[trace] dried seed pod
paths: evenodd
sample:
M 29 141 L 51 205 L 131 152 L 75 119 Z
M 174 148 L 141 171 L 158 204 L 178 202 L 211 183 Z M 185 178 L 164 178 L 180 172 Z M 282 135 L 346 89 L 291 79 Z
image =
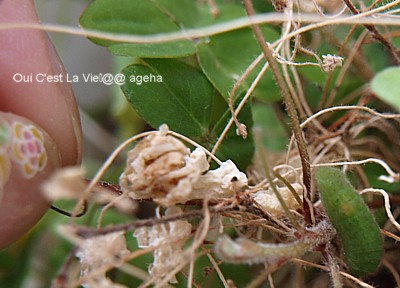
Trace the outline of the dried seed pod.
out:
M 316 179 L 319 189 L 322 203 L 330 220 L 337 231 L 338 236 L 341 241 L 346 262 L 351 271 L 354 275 L 359 276 L 372 272 L 377 268 L 384 252 L 383 247 L 383 241 L 380 233 L 380 229 L 373 216 L 361 197 L 341 171 L 335 168 L 327 167 L 322 167 L 317 170 L 316 175 Z
M 219 258 L 224 261 L 230 263 L 245 263 L 252 264 L 263 263 L 271 267 L 279 266 L 279 265 L 292 258 L 299 257 L 312 250 L 318 246 L 331 240 L 334 234 L 334 230 L 330 224 L 326 221 L 322 221 L 312 228 L 305 228 L 300 239 L 289 243 L 270 244 L 254 242 L 245 238 L 240 238 L 233 240 L 226 235 L 221 236 L 215 244 L 214 249 Z

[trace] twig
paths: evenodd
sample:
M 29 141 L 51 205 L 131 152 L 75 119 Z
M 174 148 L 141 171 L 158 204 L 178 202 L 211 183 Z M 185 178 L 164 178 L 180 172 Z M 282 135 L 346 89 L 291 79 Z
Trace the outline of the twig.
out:
M 225 288 L 229 288 L 229 286 L 222 272 L 217 263 L 210 253 L 207 253 L 207 257 L 208 257 L 210 261 L 218 275 L 221 281 Z
M 183 219 L 200 218 L 205 215 L 203 211 L 197 210 L 193 210 L 185 213 L 157 218 L 146 219 L 142 220 L 138 220 L 132 223 L 120 224 L 98 229 L 94 228 L 90 228 L 81 226 L 75 226 L 76 232 L 80 237 L 87 238 L 101 235 L 105 235 L 111 233 L 121 231 L 129 231 L 134 230 L 140 227 L 150 227 L 156 225 L 162 224 Z M 217 208 L 210 207 L 210 213 L 223 213 L 229 211 L 233 211 L 237 208 L 230 206 L 223 207 Z
M 296 263 L 313 267 L 326 271 L 329 271 L 329 268 L 324 266 L 320 265 L 310 262 L 295 258 L 290 261 L 292 261 Z M 349 279 L 350 279 L 359 285 L 366 288 L 374 288 L 374 287 L 366 283 L 347 273 L 340 271 L 339 272 L 339 273 Z
M 400 63 L 400 59 L 398 54 L 398 50 L 393 46 L 393 44 L 383 37 L 373 24 L 364 24 L 364 27 L 371 32 L 373 37 L 378 41 L 380 42 L 391 52 L 397 63 Z M 361 13 L 353 4 L 350 0 L 343 0 L 351 12 L 356 15 Z
M 260 28 L 257 24 L 253 23 L 251 26 L 259 44 L 268 63 L 280 90 L 282 94 L 292 126 L 300 156 L 303 170 L 303 183 L 307 189 L 302 197 L 310 199 L 311 195 L 311 179 L 310 160 L 300 126 L 299 118 L 289 91 L 281 74 L 277 63 L 270 48 L 266 43 L 262 32 Z M 244 0 L 244 5 L 247 13 L 251 20 L 255 13 L 252 4 L 250 0 Z M 303 209 L 305 214 L 305 218 L 308 223 L 311 223 L 310 208 L 306 200 L 303 203 Z

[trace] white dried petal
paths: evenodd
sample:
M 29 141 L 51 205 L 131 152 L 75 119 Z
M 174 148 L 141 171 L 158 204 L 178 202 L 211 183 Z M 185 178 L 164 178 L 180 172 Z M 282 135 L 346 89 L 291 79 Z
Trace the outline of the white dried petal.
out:
M 185 157 L 185 165 L 181 169 L 173 171 L 168 175 L 173 179 L 179 179 L 176 185 L 171 188 L 167 196 L 159 203 L 169 204 L 184 203 L 189 200 L 194 199 L 193 194 L 193 187 L 199 179 L 204 171 L 206 171 L 209 167 L 205 152 L 201 148 L 196 148 L 191 154 Z
M 154 261 L 149 267 L 149 274 L 160 281 L 172 270 L 184 260 L 183 251 L 182 247 L 185 241 L 191 234 L 191 225 L 188 221 L 182 220 L 178 220 L 166 224 L 149 227 L 142 227 L 137 229 L 133 235 L 137 238 L 139 248 L 154 247 L 165 244 L 159 248 L 158 248 L 153 251 Z M 169 207 L 166 211 L 165 215 L 173 215 L 182 213 L 181 209 L 177 207 Z M 176 283 L 176 279 L 172 278 L 170 283 Z
M 47 199 L 52 201 L 60 199 L 75 199 L 79 198 L 79 197 L 86 187 L 86 183 L 84 179 L 86 173 L 79 166 L 74 166 L 70 167 L 61 168 L 55 171 L 51 176 L 42 186 L 42 191 Z
M 205 174 L 200 176 L 199 180 L 195 183 L 194 188 L 192 194 L 193 198 L 197 198 L 202 199 L 206 197 L 212 197 L 216 198 L 227 197 L 231 197 L 243 187 L 247 186 L 248 182 L 246 175 L 238 169 L 234 163 L 230 160 L 222 163 L 220 167 L 214 170 L 210 170 Z
M 80 259 L 81 267 L 81 271 L 83 276 L 90 276 L 90 272 L 95 270 L 112 266 L 116 267 L 122 264 L 122 258 L 128 254 L 129 254 L 129 250 L 127 249 L 124 234 L 123 232 L 116 232 L 110 234 L 89 238 L 84 240 L 80 246 L 78 251 L 75 255 Z M 102 275 L 96 274 L 96 277 L 101 277 Z
M 279 217 L 285 215 L 285 212 L 282 207 L 278 199 L 272 190 L 273 189 L 263 190 L 258 192 L 253 195 L 255 201 L 267 212 Z M 287 187 L 276 187 L 283 200 L 286 204 L 289 209 L 297 210 L 301 207 L 291 192 Z M 303 189 L 302 185 L 295 182 L 292 186 L 300 197 L 301 199 Z
M 125 197 L 122 197 L 118 194 L 105 188 L 101 187 L 97 188 L 91 198 L 92 202 L 94 202 L 100 205 L 106 205 L 111 202 L 113 202 L 113 206 L 121 212 L 127 214 L 133 214 L 137 207 L 137 202 L 126 194 Z
M 321 69 L 325 72 L 333 71 L 334 70 L 338 67 L 341 67 L 343 62 L 344 58 L 339 56 L 328 54 L 322 56 L 323 60 L 322 62 Z

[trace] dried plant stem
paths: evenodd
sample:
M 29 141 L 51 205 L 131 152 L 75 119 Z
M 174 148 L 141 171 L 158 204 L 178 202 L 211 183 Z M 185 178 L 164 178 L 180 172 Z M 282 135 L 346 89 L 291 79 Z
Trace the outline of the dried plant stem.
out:
M 270 174 L 270 171 L 268 163 L 267 164 L 265 153 L 261 146 L 259 150 L 260 152 L 260 158 L 262 166 L 263 167 L 265 176 L 274 194 L 278 200 L 287 217 L 288 217 L 292 224 L 297 230 L 301 229 L 300 225 L 289 209 L 286 203 L 280 194 Z M 295 190 L 293 194 L 297 194 Z M 302 203 L 304 208 L 304 205 L 301 200 L 301 202 Z
M 126 190 L 125 193 L 122 194 L 118 196 L 111 201 L 106 204 L 101 210 L 100 214 L 97 220 L 97 227 L 98 229 L 101 228 L 103 219 L 104 219 L 105 214 L 109 208 L 110 208 L 116 204 L 119 201 L 127 197 L 128 192 Z
M 396 229 L 400 231 L 400 225 L 395 219 L 390 209 L 390 201 L 389 196 L 385 190 L 381 189 L 378 189 L 369 188 L 362 190 L 360 193 L 361 195 L 366 193 L 370 193 L 377 194 L 383 196 L 384 200 L 384 204 L 386 213 L 390 221 L 396 228 Z
M 381 229 L 381 234 L 391 238 L 396 241 L 400 242 L 400 236 L 398 236 L 390 232 L 383 229 Z
M 275 288 L 275 287 L 272 276 L 270 273 L 268 276 L 268 282 L 270 286 L 270 288 Z
M 258 84 L 264 74 L 267 70 L 269 66 L 269 63 L 266 63 L 256 78 L 252 83 L 250 87 L 247 91 L 245 95 L 237 107 L 236 110 L 233 111 L 232 116 L 227 124 L 224 128 L 220 135 L 211 152 L 214 155 L 228 132 L 230 128 L 235 122 L 238 127 L 240 127 L 241 126 L 237 119 L 237 116 L 241 110 L 244 106 L 246 102 L 250 97 L 255 88 Z M 233 105 L 231 101 L 234 92 L 232 92 L 235 87 L 234 85 L 234 87 L 230 93 L 229 104 L 232 113 L 233 107 Z
M 267 279 L 268 279 L 272 272 L 277 270 L 281 265 L 277 264 L 273 265 L 266 265 L 265 269 L 260 273 L 259 274 L 252 282 L 248 284 L 246 288 L 255 288 L 260 287 L 261 284 Z
M 207 0 L 208 5 L 210 8 L 210 12 L 213 18 L 216 18 L 219 14 L 219 9 L 215 1 L 216 0 Z
M 260 28 L 257 24 L 252 24 L 251 26 L 259 44 L 268 63 L 280 90 L 282 94 L 292 126 L 301 160 L 303 172 L 303 183 L 306 188 L 306 190 L 303 196 L 306 199 L 310 199 L 311 195 L 311 177 L 310 160 L 304 139 L 302 133 L 299 120 L 296 109 L 287 86 L 286 85 L 277 63 L 270 48 L 265 41 L 264 36 Z M 250 18 L 256 15 L 250 0 L 244 0 L 244 5 L 247 13 Z M 311 223 L 310 211 L 311 207 L 309 207 L 307 201 L 303 201 L 303 209 L 305 214 L 305 218 L 308 223 Z
M 63 265 L 60 271 L 53 281 L 52 280 L 51 288 L 66 288 L 69 286 L 67 286 L 69 282 L 71 266 L 72 266 L 75 259 L 75 255 L 77 251 L 77 247 L 76 246 L 72 248 L 63 264 Z
M 112 33 L 89 29 L 83 29 L 69 26 L 52 24 L 42 24 L 25 22 L 0 24 L 0 30 L 19 29 L 28 29 L 43 30 L 49 32 L 55 32 L 86 37 L 90 37 L 120 42 L 135 43 L 160 43 L 185 39 L 196 39 L 215 35 L 247 27 L 252 24 L 275 23 L 282 23 L 288 21 L 282 13 L 268 13 L 255 16 L 250 20 L 246 17 L 220 23 L 195 29 L 188 29 L 184 31 L 146 35 L 136 35 Z M 306 32 L 328 26 L 334 25 L 363 24 L 374 23 L 374 25 L 385 25 L 400 26 L 400 21 L 396 18 L 392 18 L 382 15 L 379 19 L 370 16 L 387 10 L 399 4 L 400 0 L 396 0 L 389 3 L 371 10 L 350 16 L 339 16 L 332 18 L 311 13 L 303 13 L 300 20 L 304 23 L 314 23 L 293 31 L 276 42 L 274 46 L 281 42 Z
M 350 165 L 362 165 L 368 163 L 374 163 L 378 164 L 383 168 L 384 168 L 389 175 L 390 176 L 384 176 L 391 178 L 395 180 L 399 178 L 399 174 L 394 172 L 387 164 L 386 162 L 380 159 L 374 158 L 367 158 L 369 159 L 365 159 L 356 161 L 345 161 L 337 162 L 323 163 L 312 165 L 313 169 L 314 167 L 318 167 L 329 166 L 327 167 Z M 382 179 L 382 176 L 379 178 Z
M 207 253 L 207 257 L 208 257 L 210 261 L 218 275 L 221 281 L 225 288 L 229 288 L 229 286 L 225 278 L 225 277 L 222 272 L 217 263 L 210 253 Z
M 233 108 L 235 97 L 236 92 L 240 86 L 244 81 L 250 74 L 256 66 L 261 60 L 262 59 L 262 55 L 261 55 L 255 59 L 246 70 L 240 77 L 238 81 L 236 81 L 233 87 L 229 93 L 228 105 L 231 113 L 233 121 L 234 121 L 239 133 L 238 134 L 245 138 L 247 137 L 247 133 L 237 118 L 238 114 L 241 111 L 235 111 L 234 106 Z M 264 66 L 264 67 L 257 77 L 255 81 L 257 84 L 268 68 L 268 66 Z M 245 103 L 244 99 L 248 99 L 251 94 L 252 93 L 247 93 L 249 96 L 245 96 L 242 102 Z M 224 128 L 228 131 L 231 125 L 229 125 L 229 128 Z M 219 138 L 223 140 L 224 136 Z M 252 90 L 256 87 L 254 85 L 254 88 L 249 90 L 254 91 Z
M 327 262 L 329 269 L 331 277 L 332 283 L 332 287 L 335 288 L 341 288 L 343 287 L 343 283 L 342 283 L 339 271 L 339 269 L 334 257 L 332 256 L 329 248 L 328 247 L 324 253 L 323 252 L 324 257 Z M 329 246 L 329 245 L 330 244 L 326 245 Z
M 314 267 L 325 271 L 329 271 L 329 268 L 321 265 L 306 261 L 301 259 L 294 258 L 290 261 L 297 263 L 308 266 Z M 374 287 L 368 284 L 349 274 L 341 271 L 339 271 L 340 274 L 349 279 L 353 281 L 362 287 L 369 288 L 374 288 Z
M 116 158 L 123 150 L 128 145 L 142 138 L 152 134 L 156 133 L 156 131 L 151 131 L 149 132 L 145 132 L 130 138 L 122 143 L 119 147 L 116 148 L 113 152 L 107 159 L 100 168 L 89 184 L 83 192 L 80 198 L 76 204 L 73 210 L 71 219 L 71 223 L 74 223 L 76 217 L 79 213 L 79 210 L 85 202 L 90 192 L 100 180 L 102 176 Z
M 362 106 L 337 106 L 333 107 L 327 108 L 316 113 L 311 116 L 300 125 L 301 128 L 303 128 L 307 125 L 314 119 L 319 117 L 324 114 L 336 111 L 345 110 L 358 110 L 367 112 L 373 115 L 379 116 L 380 117 L 384 119 L 400 119 L 400 114 L 394 114 L 380 113 L 368 107 Z
M 353 60 L 356 55 L 359 55 L 359 50 L 361 46 L 363 41 L 367 35 L 368 31 L 364 31 L 359 37 L 355 44 L 353 46 L 347 57 L 347 58 L 336 80 L 333 88 L 329 96 L 327 101 L 326 106 L 331 106 L 337 94 L 337 92 Z
M 398 54 L 398 50 L 393 46 L 393 44 L 383 37 L 373 24 L 364 24 L 364 26 L 372 35 L 375 39 L 383 44 L 392 54 L 397 63 L 400 63 L 400 59 Z M 343 0 L 344 2 L 352 13 L 356 15 L 361 13 L 353 4 L 350 0 Z
M 296 191 L 290 183 L 282 176 L 277 172 L 275 171 L 273 171 L 274 176 L 284 183 L 289 190 L 300 206 L 302 206 L 302 201 L 300 197 L 297 193 Z
M 122 231 L 131 231 L 136 229 L 140 227 L 151 227 L 155 225 L 164 224 L 170 222 L 184 219 L 199 218 L 205 215 L 203 211 L 197 210 L 193 210 L 185 213 L 167 216 L 164 216 L 160 218 L 154 218 L 141 220 L 137 220 L 131 223 L 128 223 L 116 225 L 99 229 L 95 228 L 90 228 L 82 226 L 76 226 L 77 234 L 83 238 L 87 238 L 95 236 L 104 235 L 115 232 Z M 217 208 L 210 207 L 210 213 L 222 213 L 235 210 L 235 208 L 231 206 L 225 206 Z
M 194 267 L 194 264 L 195 260 L 194 255 L 190 255 L 192 256 L 189 262 L 190 262 L 189 265 L 189 272 L 188 276 L 187 285 L 188 288 L 192 288 L 193 284 Z
M 199 256 L 205 253 L 197 254 L 195 252 L 200 246 L 203 242 L 206 237 L 209 230 L 210 223 L 211 219 L 211 216 L 207 201 L 205 199 L 203 207 L 202 216 L 204 216 L 203 220 L 196 231 L 193 243 L 183 252 L 186 257 L 183 257 L 184 261 L 179 265 L 165 277 L 163 279 L 157 286 L 162 287 L 168 283 L 170 279 L 182 269 L 186 266 L 188 261 L 195 261 Z M 154 281 L 149 281 L 145 287 L 146 287 Z M 189 286 L 192 281 L 191 278 L 189 278 Z

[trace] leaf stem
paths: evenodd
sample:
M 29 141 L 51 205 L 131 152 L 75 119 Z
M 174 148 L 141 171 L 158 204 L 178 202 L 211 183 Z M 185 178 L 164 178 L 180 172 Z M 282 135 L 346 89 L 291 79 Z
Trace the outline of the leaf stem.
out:
M 282 94 L 285 105 L 290 119 L 296 142 L 300 155 L 303 173 L 303 182 L 306 188 L 306 190 L 303 195 L 304 199 L 311 199 L 311 178 L 310 159 L 302 133 L 298 116 L 293 100 L 282 76 L 278 65 L 269 46 L 266 42 L 263 34 L 259 26 L 253 23 L 251 26 L 264 55 L 269 64 L 274 77 Z M 254 9 L 250 0 L 244 0 L 243 3 L 251 22 L 251 17 L 255 15 Z M 307 201 L 303 201 L 303 207 L 305 219 L 307 223 L 311 223 L 311 218 L 310 207 Z

